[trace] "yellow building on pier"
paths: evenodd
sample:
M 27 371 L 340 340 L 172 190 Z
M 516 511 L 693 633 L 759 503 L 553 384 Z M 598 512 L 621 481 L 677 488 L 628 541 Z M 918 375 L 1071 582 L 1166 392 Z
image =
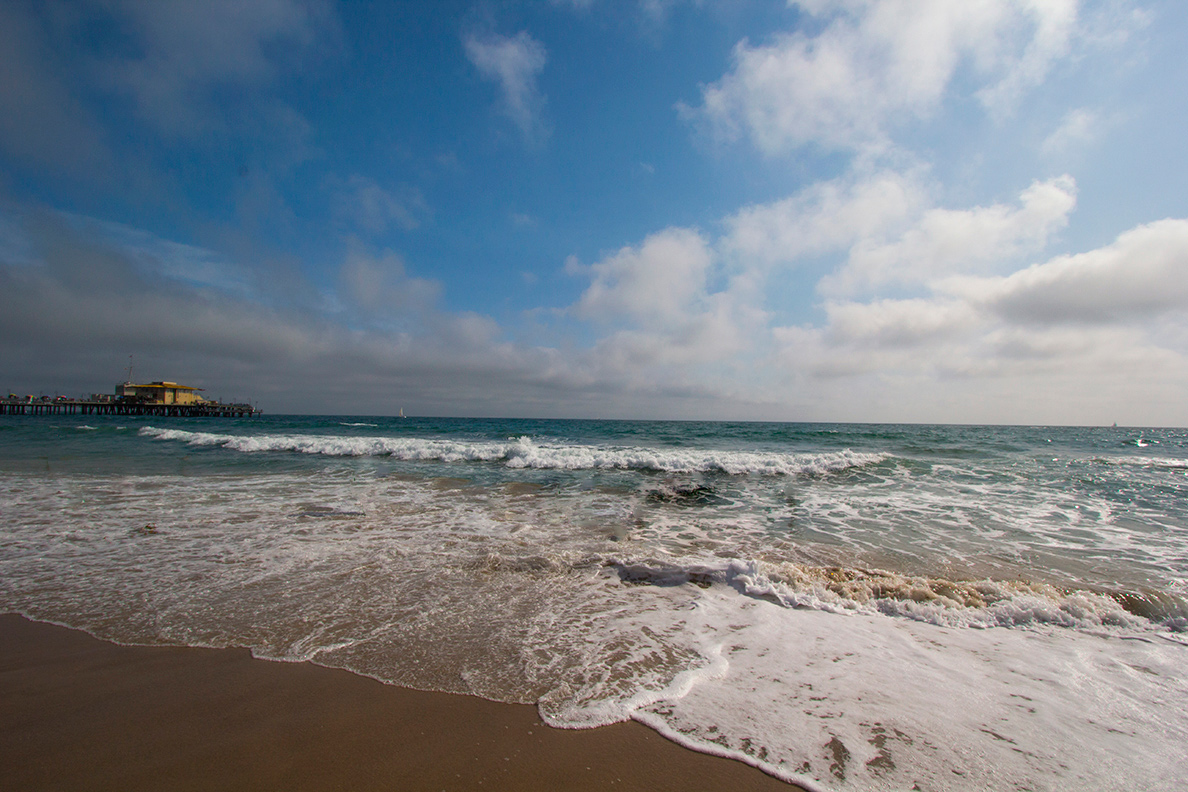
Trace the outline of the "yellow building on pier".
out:
M 198 395 L 200 388 L 182 385 L 169 381 L 157 381 L 145 384 L 126 382 L 116 386 L 116 399 L 124 401 L 129 401 L 146 404 L 181 405 L 195 405 L 205 403 L 205 399 Z

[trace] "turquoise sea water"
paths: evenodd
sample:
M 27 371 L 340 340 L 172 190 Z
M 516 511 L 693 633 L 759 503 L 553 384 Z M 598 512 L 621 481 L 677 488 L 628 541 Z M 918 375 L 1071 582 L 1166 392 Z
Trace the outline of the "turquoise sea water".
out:
M 1188 431 L 1175 429 L 864 425 L 262 416 L 254 419 L 0 418 L 0 608 L 78 627 L 120 642 L 249 646 L 259 656 L 340 666 L 399 684 L 533 703 L 556 726 L 585 727 L 632 717 L 693 748 L 734 756 L 814 788 L 1168 788 L 1188 775 L 1188 720 L 1182 712 L 1188 652 Z

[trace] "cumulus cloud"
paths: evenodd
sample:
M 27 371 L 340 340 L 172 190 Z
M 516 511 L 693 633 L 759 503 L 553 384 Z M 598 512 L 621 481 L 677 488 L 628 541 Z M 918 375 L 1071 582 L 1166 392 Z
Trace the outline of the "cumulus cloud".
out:
M 485 36 L 469 35 L 463 40 L 467 56 L 483 78 L 498 83 L 502 93 L 503 109 L 520 130 L 526 140 L 534 142 L 547 135 L 547 129 L 540 115 L 545 99 L 537 85 L 537 78 L 545 66 L 547 55 L 545 47 L 525 31 L 521 31 L 514 36 L 509 37 L 491 34 Z
M 1064 227 L 1076 201 L 1076 185 L 1069 175 L 1034 183 L 1020 193 L 1018 206 L 999 204 L 959 210 L 930 206 L 929 190 L 918 174 L 881 171 L 862 178 L 845 177 L 814 185 L 795 195 L 772 203 L 748 206 L 723 220 L 727 230 L 717 245 L 738 270 L 760 274 L 774 268 L 792 268 L 815 256 L 843 252 L 846 258 L 817 284 L 820 292 L 833 297 L 888 286 L 920 285 L 941 276 L 980 273 L 1007 265 L 1021 255 L 1042 250 L 1054 233 Z
M 1182 393 L 1188 382 L 1184 345 L 1170 347 L 1158 341 L 1149 329 L 1127 327 L 1097 328 L 1087 331 L 1055 326 L 1037 334 L 1009 327 L 963 335 L 947 342 L 937 337 L 930 346 L 884 347 L 827 343 L 824 330 L 808 327 L 788 327 L 775 331 L 778 350 L 773 360 L 805 396 L 801 412 L 825 420 L 847 420 L 847 416 L 860 412 L 865 420 L 937 422 L 953 421 L 1051 424 L 1167 421 L 1183 414 Z
M 883 238 L 908 226 L 927 204 L 926 192 L 918 180 L 909 175 L 886 171 L 862 179 L 844 178 L 815 184 L 798 194 L 775 202 L 748 206 L 725 219 L 727 230 L 721 244 L 726 253 L 747 266 L 791 264 L 804 257 L 849 248 L 861 240 Z
M 1066 53 L 1077 19 L 1077 0 L 1021 1 L 919 2 L 915 0 L 801 0 L 794 4 L 823 25 L 818 33 L 780 33 L 768 43 L 756 45 L 745 39 L 734 48 L 732 69 L 718 81 L 703 88 L 702 107 L 685 113 L 708 123 L 717 134 L 731 139 L 746 134 L 758 149 L 771 156 L 810 143 L 829 149 L 879 149 L 888 146 L 888 127 L 935 113 L 959 66 L 966 63 L 983 83 L 978 95 L 989 111 L 1005 113 L 1021 91 L 1042 81 L 1053 61 Z
M 897 238 L 883 242 L 874 237 L 863 238 L 852 250 L 848 260 L 837 272 L 823 279 L 820 284 L 821 291 L 828 294 L 850 293 L 858 289 L 886 284 L 918 284 L 942 275 L 974 271 L 1008 262 L 1022 253 L 1041 250 L 1053 232 L 1064 227 L 1076 201 L 1075 181 L 1067 175 L 1044 182 L 1034 183 L 1021 193 L 1018 209 L 1001 204 L 962 210 L 936 208 L 925 212 L 914 225 Z
M 1170 219 L 1128 230 L 1107 246 L 1076 255 L 1062 255 L 999 277 L 945 277 L 930 282 L 929 297 L 859 301 L 829 301 L 825 305 L 828 320 L 820 339 L 822 343 L 879 348 L 893 346 L 920 348 L 936 342 L 951 343 L 1008 334 L 1016 347 L 1026 333 L 1038 338 L 1058 327 L 1063 334 L 1075 334 L 1092 325 L 1105 326 L 1151 327 L 1164 318 L 1182 319 L 1188 309 L 1188 220 Z
M 1000 280 L 984 281 L 955 280 L 942 284 L 943 288 L 1014 322 L 1046 324 L 1064 323 L 1095 324 L 1148 319 L 1163 313 L 1188 311 L 1188 220 L 1169 219 L 1137 227 L 1122 234 L 1111 245 L 1079 255 L 1062 256 L 1020 271 Z
M 705 291 L 706 279 L 711 263 L 711 255 L 706 239 L 699 233 L 691 229 L 670 228 L 651 235 L 638 248 L 627 247 L 591 266 L 592 281 L 575 306 L 576 313 L 585 318 L 627 317 L 638 323 L 648 325 L 664 325 L 684 317 L 693 304 Z
M 61 371 L 76 371 L 87 389 L 116 378 L 131 352 L 159 377 L 238 382 L 278 412 L 286 409 L 597 415 L 739 415 L 747 402 L 771 408 L 753 417 L 982 420 L 1011 415 L 1004 405 L 1040 392 L 1058 421 L 1086 414 L 1059 410 L 1074 399 L 1122 399 L 1139 387 L 1157 394 L 1150 403 L 1176 404 L 1188 380 L 1188 220 L 1169 219 L 1136 227 L 1097 249 L 1053 258 L 1051 249 L 1078 203 L 1076 183 L 1068 176 L 1017 183 L 1014 196 L 943 205 L 941 197 L 980 189 L 976 163 L 951 190 L 932 179 L 953 164 L 894 149 L 897 132 L 944 113 L 939 145 L 974 112 L 999 123 L 1089 34 L 1077 0 L 800 0 L 797 31 L 737 44 L 729 66 L 686 113 L 723 136 L 743 138 L 773 157 L 802 146 L 867 154 L 842 175 L 775 201 L 745 205 L 713 224 L 646 233 L 568 270 L 582 279 L 577 299 L 542 306 L 534 313 L 561 331 L 444 308 L 441 284 L 423 274 L 428 263 L 382 245 L 384 235 L 420 228 L 434 216 L 418 188 L 353 167 L 306 181 L 292 166 L 312 159 L 320 131 L 274 95 L 293 57 L 307 57 L 334 35 L 329 7 L 303 0 L 187 5 L 132 0 L 68 5 L 0 4 L 0 107 L 0 146 L 17 167 L 79 171 L 105 158 L 104 140 L 148 170 L 168 156 L 157 183 L 188 167 L 197 190 L 185 198 L 166 185 L 158 223 L 221 249 L 178 243 L 132 227 L 45 211 L 0 220 L 0 368 L 57 383 Z M 515 35 L 461 35 L 464 54 L 520 134 L 531 144 L 547 137 L 541 81 L 550 53 L 523 30 Z M 345 239 L 342 251 L 293 252 L 284 279 L 269 271 L 285 230 L 309 218 L 286 210 L 284 192 L 321 185 Z M 1059 158 L 1094 140 L 1110 117 L 1106 106 L 1073 109 L 1047 128 L 1041 154 Z M 638 21 L 661 20 L 680 0 L 642 0 L 630 6 Z M 80 20 L 103 23 L 103 34 L 68 52 Z M 536 218 L 526 205 L 504 215 L 507 224 L 531 229 Z M 112 215 L 127 219 L 157 199 L 147 193 Z M 836 156 L 795 170 L 807 178 L 848 159 Z M 590 0 L 554 0 L 592 14 L 610 12 Z M 435 170 L 466 177 L 448 152 Z M 511 265 L 530 284 L 541 266 Z M 216 209 L 190 207 L 225 189 Z M 144 125 L 116 123 L 128 108 Z M 227 171 L 203 181 L 211 164 Z M 543 277 L 534 294 L 551 295 Z
M 1064 255 L 999 276 L 945 276 L 927 283 L 927 296 L 896 299 L 826 301 L 824 324 L 773 328 L 774 360 L 797 378 L 815 378 L 821 396 L 832 393 L 838 404 L 856 403 L 852 388 L 865 389 L 926 408 L 912 419 L 928 420 L 928 409 L 949 414 L 959 406 L 979 420 L 1067 421 L 1073 412 L 1141 402 L 1161 410 L 1174 409 L 1177 392 L 1188 380 L 1188 220 L 1169 219 L 1131 229 L 1106 246 L 1077 255 Z
M 1188 220 L 1167 220 L 1134 228 L 1104 247 L 1027 266 L 1025 257 L 1042 253 L 1076 206 L 1076 183 L 1067 176 L 1032 183 L 1012 203 L 960 208 L 931 206 L 924 182 L 916 175 L 885 172 L 819 184 L 781 201 L 748 207 L 724 219 L 724 233 L 716 239 L 694 229 L 668 228 L 585 267 L 571 260 L 566 269 L 591 281 L 570 313 L 609 326 L 584 361 L 598 377 L 638 391 L 660 382 L 715 389 L 721 398 L 737 384 L 748 399 L 798 405 L 799 415 L 841 420 L 856 414 L 884 420 L 1006 420 L 1065 421 L 1115 408 L 1139 397 L 1161 409 L 1174 408 L 1176 391 L 1188 378 Z M 836 257 L 837 267 L 819 283 L 821 321 L 793 326 L 772 325 L 780 297 L 769 288 L 773 276 L 822 255 Z M 886 286 L 917 293 L 903 298 L 884 295 Z
M 656 387 L 661 381 L 692 387 L 706 369 L 749 349 L 766 316 L 743 278 L 714 289 L 713 283 L 723 275 L 721 261 L 703 234 L 693 229 L 671 228 L 648 236 L 640 245 L 625 247 L 587 268 L 570 261 L 566 267 L 571 273 L 589 276 L 591 283 L 571 309 L 573 315 L 615 328 L 595 344 L 589 361 L 607 376 L 627 379 L 633 387 Z M 719 389 L 722 382 L 714 382 L 708 389 Z
M 680 5 L 684 0 L 640 0 L 639 5 L 640 11 L 647 23 L 653 26 L 661 25 L 665 23 L 676 6 Z M 701 0 L 693 0 L 695 4 L 700 5 Z
M 731 294 L 723 292 L 708 296 L 700 310 L 687 313 L 678 321 L 665 326 L 635 327 L 614 330 L 597 341 L 588 359 L 608 376 L 627 383 L 633 388 L 655 389 L 676 383 L 689 386 L 696 384 L 703 393 L 717 392 L 720 396 L 729 383 L 717 378 L 705 376 L 735 355 L 749 356 L 754 339 L 751 330 L 761 328 L 762 312 L 747 310 L 746 304 L 739 304 Z

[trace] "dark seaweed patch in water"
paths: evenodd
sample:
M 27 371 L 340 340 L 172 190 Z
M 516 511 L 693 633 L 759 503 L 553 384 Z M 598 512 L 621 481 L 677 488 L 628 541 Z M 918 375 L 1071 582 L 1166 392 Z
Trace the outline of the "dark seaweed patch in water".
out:
M 647 500 L 651 502 L 687 506 L 708 506 L 729 504 L 728 500 L 718 495 L 712 486 L 694 483 L 669 483 L 647 491 Z
M 645 564 L 627 564 L 610 561 L 604 564 L 615 570 L 623 583 L 635 585 L 649 585 L 661 587 L 673 587 L 691 583 L 702 588 L 708 588 L 720 579 L 712 570 L 699 570 L 669 565 L 652 566 Z

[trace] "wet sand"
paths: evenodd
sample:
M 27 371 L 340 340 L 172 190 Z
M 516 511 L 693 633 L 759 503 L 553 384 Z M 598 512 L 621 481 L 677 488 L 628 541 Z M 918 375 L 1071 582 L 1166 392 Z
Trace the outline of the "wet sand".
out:
M 0 788 L 18 790 L 414 790 L 646 790 L 650 792 L 730 789 L 786 791 L 796 789 L 741 763 L 689 751 L 634 722 L 581 732 L 544 727 L 532 706 L 499 704 L 472 697 L 409 690 L 306 663 L 255 661 L 247 650 L 117 646 L 77 631 L 0 614 Z

